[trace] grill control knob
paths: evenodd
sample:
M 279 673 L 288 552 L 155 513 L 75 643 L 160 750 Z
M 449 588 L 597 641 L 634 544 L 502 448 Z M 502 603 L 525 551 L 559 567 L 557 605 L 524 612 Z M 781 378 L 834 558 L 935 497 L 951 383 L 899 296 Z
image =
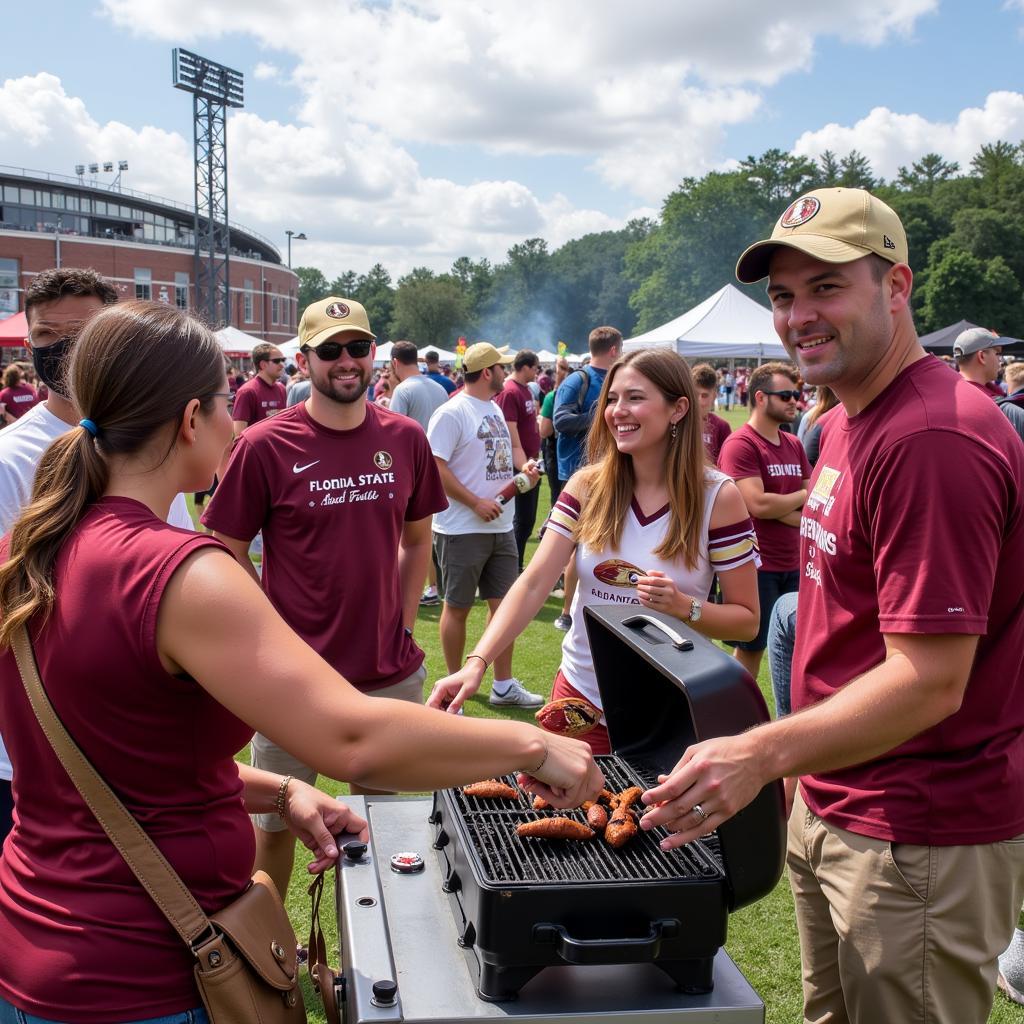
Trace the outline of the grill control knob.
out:
M 343 852 L 347 860 L 356 861 L 362 859 L 368 848 L 366 843 L 354 840 L 346 843 L 343 847 Z
M 372 1003 L 377 1006 L 382 1007 L 394 1006 L 397 1001 L 397 997 L 398 987 L 395 981 L 388 979 L 373 981 L 372 990 Z

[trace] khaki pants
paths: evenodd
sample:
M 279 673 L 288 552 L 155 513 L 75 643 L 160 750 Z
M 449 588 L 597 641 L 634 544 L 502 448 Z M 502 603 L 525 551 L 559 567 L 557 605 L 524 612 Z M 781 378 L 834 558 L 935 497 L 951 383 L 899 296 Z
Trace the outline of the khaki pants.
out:
M 992 1007 L 998 959 L 1011 938 L 1024 891 L 1024 836 L 1004 842 L 976 846 L 930 847 L 885 842 L 830 826 L 808 810 L 798 790 L 789 824 L 788 863 L 800 934 L 805 1022 L 828 1024 L 985 1024 Z
M 318 772 L 257 732 L 251 741 L 251 762 L 253 767 L 283 775 L 288 775 L 315 786 L 318 776 Z M 382 698 L 397 699 L 419 704 L 423 704 L 423 688 L 427 672 L 424 664 L 411 675 L 398 683 L 370 692 L 370 696 Z M 275 812 L 250 815 L 256 828 L 269 832 L 284 831 L 287 827 L 282 818 Z

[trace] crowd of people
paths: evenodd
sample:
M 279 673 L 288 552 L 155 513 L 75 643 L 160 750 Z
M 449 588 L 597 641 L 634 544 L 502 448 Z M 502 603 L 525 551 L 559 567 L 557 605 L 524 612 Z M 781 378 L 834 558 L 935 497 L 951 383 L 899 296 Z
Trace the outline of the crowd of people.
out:
M 741 282 L 766 281 L 776 329 L 792 360 L 745 368 L 691 365 L 669 349 L 628 351 L 614 326 L 595 327 L 582 368 L 481 342 L 469 346 L 455 369 L 396 340 L 387 365 L 375 371 L 377 334 L 358 301 L 331 295 L 304 309 L 293 364 L 272 343 L 255 346 L 248 380 L 195 317 L 161 303 L 118 303 L 116 291 L 93 271 L 62 268 L 37 275 L 25 295 L 32 365 L 44 402 L 23 365 L 5 373 L 0 458 L 0 728 L 0 829 L 6 836 L 0 859 L 0 1021 L 204 1023 L 188 951 L 135 880 L 63 770 L 32 713 L 10 643 L 27 626 L 47 694 L 68 730 L 209 913 L 237 897 L 257 866 L 286 890 L 298 840 L 313 851 L 312 872 L 334 863 L 339 832 L 365 833 L 366 822 L 315 787 L 320 773 L 366 793 L 438 788 L 511 772 L 555 807 L 576 807 L 604 785 L 595 756 L 611 749 L 603 722 L 580 742 L 519 722 L 462 715 L 491 671 L 490 705 L 539 708 L 549 686 L 514 674 L 515 642 L 552 593 L 563 595 L 561 660 L 549 693 L 602 705 L 583 609 L 623 601 L 666 614 L 726 646 L 755 679 L 767 649 L 777 715 L 749 733 L 696 742 L 643 798 L 642 829 L 666 828 L 665 850 L 696 840 L 737 813 L 770 781 L 786 780 L 789 870 L 798 918 L 805 1020 L 985 1022 L 997 983 L 1019 1001 L 1015 925 L 1024 895 L 1024 501 L 1024 363 L 1003 366 L 998 336 L 974 329 L 956 339 L 955 370 L 921 349 L 913 324 L 906 234 L 894 211 L 862 189 L 820 189 L 794 202 L 736 264 Z M 447 674 L 426 690 L 420 606 L 440 603 L 440 638 Z M 466 621 L 478 599 L 487 605 L 487 628 L 467 654 Z M 541 475 L 552 501 L 531 559 Z M 204 533 L 189 517 L 183 494 L 195 493 Z M 739 405 L 747 421 L 733 431 L 721 414 Z M 251 766 L 233 759 L 251 741 Z M 259 569 L 249 554 L 261 537 Z

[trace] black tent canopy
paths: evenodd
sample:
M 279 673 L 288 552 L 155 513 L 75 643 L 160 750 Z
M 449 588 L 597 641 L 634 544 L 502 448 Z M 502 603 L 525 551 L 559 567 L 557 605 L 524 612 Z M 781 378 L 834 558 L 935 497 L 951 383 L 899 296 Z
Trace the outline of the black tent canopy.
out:
M 980 326 L 966 320 L 961 321 L 920 337 L 920 343 L 926 350 L 941 355 L 952 355 L 954 343 L 959 334 L 966 330 Z M 1011 337 L 1001 337 L 1000 343 L 1004 353 L 1017 353 L 1024 354 L 1024 340 Z

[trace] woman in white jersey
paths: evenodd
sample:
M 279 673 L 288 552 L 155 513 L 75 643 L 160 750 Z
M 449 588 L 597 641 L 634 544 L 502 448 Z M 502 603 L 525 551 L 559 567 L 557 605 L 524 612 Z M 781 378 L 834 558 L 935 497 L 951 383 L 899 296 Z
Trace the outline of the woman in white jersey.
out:
M 600 708 L 600 698 L 584 624 L 584 606 L 627 602 L 671 614 L 710 638 L 744 638 L 756 634 L 759 618 L 756 578 L 757 554 L 752 521 L 734 482 L 706 464 L 699 415 L 688 364 L 677 353 L 661 350 L 639 350 L 617 361 L 607 374 L 588 439 L 588 464 L 568 481 L 550 515 L 537 552 L 500 607 L 460 671 L 436 682 L 428 704 L 456 713 L 477 690 L 487 667 L 536 615 L 575 548 L 580 581 L 572 607 L 572 626 L 562 644 L 562 661 L 553 686 L 552 699 L 579 695 Z M 596 754 L 610 752 L 604 724 L 585 736 Z M 720 580 L 722 604 L 705 603 L 716 572 Z

